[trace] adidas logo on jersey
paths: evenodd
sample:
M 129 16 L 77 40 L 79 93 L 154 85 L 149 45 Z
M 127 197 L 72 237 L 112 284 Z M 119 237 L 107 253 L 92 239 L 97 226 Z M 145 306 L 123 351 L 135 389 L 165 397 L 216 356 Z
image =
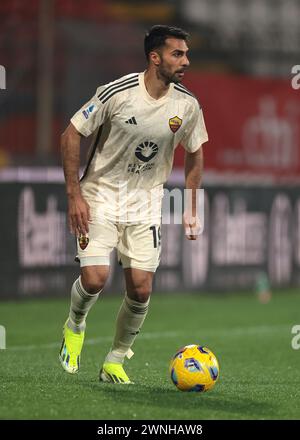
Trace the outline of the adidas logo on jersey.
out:
M 126 121 L 125 122 L 126 124 L 130 124 L 137 125 L 137 123 L 135 118 L 134 116 L 132 117 Z

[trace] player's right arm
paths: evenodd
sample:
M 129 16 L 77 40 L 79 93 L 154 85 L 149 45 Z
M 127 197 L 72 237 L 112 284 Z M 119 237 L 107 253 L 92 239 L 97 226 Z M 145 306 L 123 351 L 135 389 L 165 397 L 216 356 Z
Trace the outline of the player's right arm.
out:
M 90 212 L 88 204 L 82 195 L 79 180 L 80 156 L 80 142 L 82 136 L 87 137 L 91 135 L 103 122 L 106 117 L 109 101 L 104 106 L 99 98 L 100 93 L 105 89 L 105 86 L 101 86 L 97 90 L 94 96 L 80 109 L 76 113 L 71 119 L 71 122 L 61 137 L 61 146 L 63 166 L 66 183 L 66 188 L 68 200 L 68 222 L 71 233 L 76 234 L 77 238 L 80 234 L 87 235 L 89 228 L 88 222 L 90 219 Z
M 68 202 L 68 223 L 70 231 L 78 237 L 81 234 L 86 235 L 89 229 L 88 222 L 90 219 L 90 211 L 88 203 L 86 202 L 81 193 L 79 179 L 80 157 L 80 148 L 81 134 L 76 129 L 71 122 L 61 137 L 61 148 L 63 167 L 65 177 Z
M 90 219 L 90 213 L 89 206 L 81 194 L 79 179 L 80 155 L 80 144 L 81 136 L 87 137 L 94 133 L 97 128 L 103 124 L 106 118 L 110 116 L 114 105 L 116 94 L 119 90 L 123 90 L 122 87 L 136 81 L 136 74 L 132 74 L 121 78 L 117 81 L 98 87 L 94 96 L 80 109 L 75 114 L 71 119 L 71 122 L 61 137 L 61 147 L 64 173 L 66 182 L 66 187 L 68 199 L 68 220 L 70 231 L 77 236 L 88 233 L 88 223 Z

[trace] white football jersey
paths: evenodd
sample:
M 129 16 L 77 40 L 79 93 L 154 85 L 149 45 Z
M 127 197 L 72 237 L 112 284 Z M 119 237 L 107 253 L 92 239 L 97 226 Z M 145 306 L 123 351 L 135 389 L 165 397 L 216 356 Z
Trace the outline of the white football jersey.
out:
M 93 209 L 110 219 L 119 222 L 132 223 L 149 220 L 150 216 L 155 220 L 161 216 L 161 201 L 163 194 L 163 185 L 171 173 L 174 151 L 178 144 L 182 144 L 186 151 L 195 152 L 208 138 L 201 108 L 196 98 L 181 84 L 171 83 L 167 94 L 159 99 L 152 98 L 145 89 L 144 72 L 127 75 L 98 88 L 95 95 L 70 120 L 79 133 L 85 136 L 93 135 L 90 154 L 85 172 L 81 179 L 82 194 Z

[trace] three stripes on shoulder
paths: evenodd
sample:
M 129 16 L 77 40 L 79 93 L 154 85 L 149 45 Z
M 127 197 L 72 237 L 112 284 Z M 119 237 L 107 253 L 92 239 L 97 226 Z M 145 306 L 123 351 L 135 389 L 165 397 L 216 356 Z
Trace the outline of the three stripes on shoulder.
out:
M 194 98 L 196 97 L 186 88 L 182 85 L 183 84 L 178 83 L 174 85 L 174 89 L 181 92 L 186 94 Z
M 105 88 L 98 96 L 99 100 L 104 104 L 113 96 L 117 93 L 135 87 L 139 86 L 139 74 L 135 74 L 130 77 L 121 81 L 115 82 Z M 196 98 L 192 93 L 181 84 L 178 83 L 174 85 L 174 89 L 178 91 L 188 95 L 194 98 Z M 127 122 L 129 123 L 136 124 L 134 117 Z M 134 119 L 131 123 L 130 121 Z
M 124 80 L 114 83 L 107 87 L 98 96 L 99 100 L 104 104 L 107 101 L 113 96 L 117 93 L 121 92 L 121 91 L 135 87 L 139 86 L 139 74 L 136 74 Z

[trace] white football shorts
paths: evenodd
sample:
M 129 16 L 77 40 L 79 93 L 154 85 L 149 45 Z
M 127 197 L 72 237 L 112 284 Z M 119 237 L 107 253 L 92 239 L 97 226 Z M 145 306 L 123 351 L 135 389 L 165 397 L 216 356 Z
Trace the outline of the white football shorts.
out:
M 161 240 L 160 223 L 152 224 L 141 223 L 137 224 L 128 224 L 116 223 L 107 219 L 103 219 L 100 223 L 89 222 L 89 232 L 86 236 L 82 236 L 77 239 L 77 255 L 76 259 L 80 261 L 80 266 L 105 265 L 110 265 L 110 254 L 115 247 L 117 249 L 118 259 L 123 268 L 135 268 L 151 272 L 155 272 L 160 262 Z

